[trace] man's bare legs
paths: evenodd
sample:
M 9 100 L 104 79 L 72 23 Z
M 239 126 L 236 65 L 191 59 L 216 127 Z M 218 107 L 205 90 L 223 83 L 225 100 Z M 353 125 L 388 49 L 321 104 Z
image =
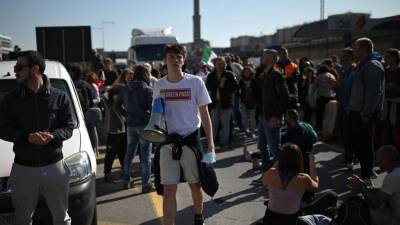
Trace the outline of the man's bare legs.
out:
M 193 202 L 194 204 L 194 208 L 195 214 L 200 215 L 202 214 L 203 210 L 203 199 L 201 187 L 200 183 L 195 183 L 197 184 L 189 184 L 191 190 Z
M 163 208 L 163 225 L 173 225 L 175 224 L 175 220 L 177 208 L 176 195 L 177 190 L 177 186 L 178 185 L 175 184 L 171 185 L 164 185 Z
M 175 220 L 177 208 L 176 195 L 177 190 L 177 186 L 176 184 L 174 185 L 164 185 L 163 209 L 163 225 L 173 225 L 175 224 Z M 191 188 L 192 197 L 194 205 L 194 210 L 196 215 L 202 215 L 203 209 L 203 198 L 201 189 L 201 185 L 198 183 L 194 184 L 189 184 L 190 190 Z

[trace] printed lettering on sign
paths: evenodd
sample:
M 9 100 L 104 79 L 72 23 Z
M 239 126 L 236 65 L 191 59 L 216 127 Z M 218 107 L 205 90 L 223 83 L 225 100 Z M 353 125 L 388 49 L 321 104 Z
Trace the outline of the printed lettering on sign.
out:
M 161 89 L 160 92 L 160 96 L 165 98 L 164 99 L 167 101 L 186 101 L 191 99 L 191 90 L 190 88 L 187 88 L 183 89 Z

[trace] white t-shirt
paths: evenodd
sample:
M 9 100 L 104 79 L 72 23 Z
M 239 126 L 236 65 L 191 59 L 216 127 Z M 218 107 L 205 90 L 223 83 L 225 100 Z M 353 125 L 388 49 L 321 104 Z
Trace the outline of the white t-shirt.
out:
M 153 100 L 162 96 L 165 100 L 165 118 L 169 134 L 176 133 L 183 136 L 187 135 L 193 132 L 197 129 L 200 128 L 201 122 L 199 110 L 199 106 L 207 105 L 211 103 L 211 99 L 203 81 L 200 77 L 184 73 L 183 75 L 183 79 L 176 83 L 172 83 L 168 81 L 166 76 L 156 82 L 153 88 Z
M 388 201 L 390 206 L 391 206 L 392 212 L 397 218 L 398 219 L 400 219 L 400 168 L 398 167 L 397 167 L 390 173 L 384 178 L 381 190 L 382 191 L 387 194 L 391 196 Z

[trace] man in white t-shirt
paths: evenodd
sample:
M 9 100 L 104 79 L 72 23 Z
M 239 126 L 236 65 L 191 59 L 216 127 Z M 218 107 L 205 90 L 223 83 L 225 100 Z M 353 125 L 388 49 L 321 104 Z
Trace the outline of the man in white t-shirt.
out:
M 370 206 L 372 218 L 375 224 L 394 225 L 400 224 L 400 155 L 398 150 L 393 146 L 386 145 L 379 148 L 376 159 L 381 171 L 387 171 L 388 173 L 384 180 L 381 188 L 368 188 L 364 181 L 355 175 L 348 178 L 349 185 L 353 188 L 360 191 L 366 199 Z
M 169 137 L 176 134 L 184 138 L 194 136 L 195 142 L 201 145 L 198 133 L 202 123 L 208 142 L 208 148 L 203 152 L 201 162 L 211 164 L 215 162 L 215 155 L 213 138 L 211 121 L 208 110 L 208 104 L 212 103 L 204 83 L 201 78 L 183 72 L 182 67 L 185 61 L 186 54 L 186 50 L 184 46 L 177 44 L 165 46 L 164 60 L 168 68 L 168 75 L 156 82 L 153 89 L 153 99 L 163 98 L 165 101 L 165 112 L 164 116 L 166 123 L 166 127 Z M 202 215 L 203 209 L 203 200 L 199 176 L 198 165 L 198 161 L 194 152 L 190 146 L 185 145 L 181 146 L 181 151 L 178 158 L 176 146 L 173 142 L 172 144 L 163 145 L 160 150 L 160 169 L 161 183 L 163 186 L 163 225 L 174 225 L 177 207 L 176 198 L 177 185 L 180 181 L 182 168 L 184 178 L 189 184 L 192 194 L 194 204 L 195 218 L 194 225 L 204 225 L 204 220 Z

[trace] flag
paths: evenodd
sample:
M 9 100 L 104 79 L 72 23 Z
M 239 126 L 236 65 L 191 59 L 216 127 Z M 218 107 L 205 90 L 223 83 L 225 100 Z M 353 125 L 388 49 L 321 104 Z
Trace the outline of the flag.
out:
M 211 46 L 205 45 L 203 50 L 202 61 L 206 63 L 208 65 L 214 67 L 213 63 L 211 62 L 212 60 L 213 59 L 217 57 L 217 54 L 213 51 L 212 50 L 210 47 Z

